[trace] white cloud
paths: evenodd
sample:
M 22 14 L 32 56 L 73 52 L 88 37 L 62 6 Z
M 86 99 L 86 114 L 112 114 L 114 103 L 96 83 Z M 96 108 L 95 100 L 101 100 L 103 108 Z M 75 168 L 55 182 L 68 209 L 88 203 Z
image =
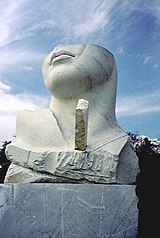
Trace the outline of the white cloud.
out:
M 107 24 L 107 21 L 105 12 L 101 12 L 100 14 L 98 13 L 93 14 L 92 17 L 85 21 L 86 22 L 80 23 L 74 26 L 74 30 L 76 37 L 80 37 L 87 36 L 95 32 L 101 28 L 106 24 Z
M 13 142 L 15 133 L 16 123 L 16 116 L 14 115 L 1 115 L 0 117 L 0 146 L 2 144 L 1 142 L 6 141 L 12 140 Z
M 1 12 L 0 17 L 0 76 L 2 76 L 4 71 L 13 74 L 14 69 L 18 70 L 21 69 L 25 73 L 34 69 L 34 64 L 40 63 L 44 55 L 42 52 L 48 48 L 50 43 L 54 44 L 57 40 L 61 43 L 78 42 L 90 39 L 98 43 L 106 45 L 111 45 L 117 47 L 117 54 L 123 53 L 125 44 L 120 39 L 128 40 L 128 38 L 134 36 L 127 33 L 134 33 L 137 41 L 136 30 L 139 31 L 139 23 L 143 17 L 143 14 L 139 17 L 134 13 L 138 11 L 152 14 L 158 22 L 160 19 L 160 0 L 155 0 L 151 1 L 147 0 L 145 2 L 137 0 L 131 2 L 127 0 L 122 1 L 118 0 L 103 1 L 99 0 L 73 0 L 67 1 L 63 0 L 59 1 L 47 0 L 48 1 L 38 0 L 1 0 L 0 5 Z M 16 95 L 10 94 L 10 85 L 3 82 L 7 82 L 6 78 L 0 77 L 5 80 L 0 83 L 0 103 L 2 104 L 1 113 L 1 124 L 5 125 L 5 129 L 0 128 L 7 134 L 7 123 L 9 126 L 16 116 L 18 111 L 24 108 L 31 109 L 42 107 L 42 102 L 45 99 L 27 94 L 20 94 Z M 160 97 L 155 94 L 146 96 L 130 97 L 121 98 L 117 105 L 117 112 L 119 116 L 138 115 L 145 113 L 157 112 L 159 109 L 159 105 L 156 99 Z M 156 70 L 159 66 L 159 62 L 154 61 L 156 56 L 149 52 L 142 58 L 145 65 L 150 66 Z M 39 30 L 42 30 L 46 36 L 46 42 L 40 41 L 41 35 Z M 36 35 L 38 43 L 36 44 L 31 36 Z M 94 33 L 101 33 L 99 36 Z M 24 41 L 27 37 L 27 43 Z M 117 45 L 113 43 L 118 43 Z
M 107 26 L 110 22 L 110 13 L 111 11 L 115 6 L 117 2 L 117 0 L 114 0 L 109 2 L 102 1 L 101 3 L 97 1 L 93 1 L 92 4 L 88 4 L 88 5 L 89 6 L 84 9 L 87 10 L 80 14 L 82 14 L 82 18 L 78 23 L 73 26 L 73 29 L 75 33 L 75 36 L 80 37 L 88 36 L 89 35 Z
M 149 63 L 153 61 L 153 58 L 150 56 L 146 56 L 144 60 L 144 64 L 145 64 Z
M 0 42 L 0 46 L 10 43 L 19 39 L 23 39 L 29 36 L 36 34 L 41 29 L 45 30 L 52 35 L 59 33 L 63 33 L 63 37 L 59 41 L 84 39 L 91 36 L 100 30 L 104 31 L 104 36 L 110 39 L 110 30 L 118 29 L 116 37 L 121 34 L 124 35 L 127 28 L 133 26 L 129 16 L 137 9 L 141 10 L 141 4 L 139 0 L 135 0 L 132 4 L 127 0 L 121 1 L 117 0 L 103 1 L 96 0 L 88 1 L 84 0 L 56 1 L 49 0 L 45 1 L 23 0 L 6 0 L 1 4 L 0 29 L 1 37 Z M 119 27 L 122 27 L 120 31 L 118 31 Z
M 1 76 L 4 71 L 13 73 L 13 69 L 20 69 L 25 71 L 29 71 L 33 69 L 33 63 L 40 63 L 44 55 L 41 50 L 42 49 L 36 50 L 35 49 L 30 40 L 30 44 L 24 43 L 24 39 L 32 36 L 37 33 L 38 29 L 53 28 L 53 22 L 47 18 L 42 17 L 41 11 L 44 10 L 43 14 L 46 15 L 51 10 L 47 8 L 48 4 L 46 3 L 42 5 L 40 11 L 37 10 L 38 1 L 28 0 L 4 0 L 0 2 L 0 7 L 1 11 L 0 18 L 0 56 L 1 54 L 0 61 L 0 72 Z M 19 44 L 13 44 L 17 42 L 19 40 Z
M 0 18 L 0 36 L 1 34 L 0 43 L 0 47 L 4 46 L 11 43 L 25 38 L 29 36 L 31 36 L 39 29 L 49 28 L 53 28 L 54 27 L 54 23 L 51 18 L 50 20 L 46 19 L 45 14 L 46 16 L 48 12 L 48 14 L 47 18 L 51 16 L 50 12 L 50 8 L 48 8 L 48 2 L 49 4 L 53 1 L 47 1 L 43 4 L 39 4 L 39 1 L 29 0 L 6 0 L 2 1 L 1 0 L 0 7 L 1 11 Z M 52 3 L 52 7 L 54 7 L 53 5 Z
M 41 23 L 34 23 L 34 25 L 28 28 L 28 32 L 32 33 L 37 31 L 39 29 L 44 29 L 51 28 L 52 29 L 56 26 L 54 21 L 53 20 L 49 20 L 43 21 L 43 19 Z
M 34 69 L 33 67 L 29 66 L 20 66 L 20 68 L 19 66 L 20 70 L 31 71 Z
M 124 47 L 122 46 L 116 50 L 115 54 L 123 54 L 124 52 Z
M 160 1 L 158 0 L 151 0 L 153 1 L 148 0 L 146 4 L 145 2 L 145 11 L 148 11 L 156 20 L 159 25 L 160 17 Z
M 156 69 L 160 66 L 158 64 L 154 64 L 154 66 L 152 66 Z
M 110 30 L 117 29 L 117 33 L 116 37 L 121 34 L 124 35 L 128 28 L 132 28 L 133 23 L 130 17 L 134 11 L 148 11 L 153 15 L 158 17 L 159 15 L 160 5 L 159 0 L 148 1 L 144 4 L 138 0 L 133 1 L 131 5 L 129 0 L 122 1 L 118 0 L 103 1 L 97 0 L 88 1 L 84 0 L 76 0 L 64 1 L 66 0 L 57 1 L 49 0 L 45 1 L 23 0 L 3 0 L 0 6 L 1 11 L 0 22 L 0 46 L 10 43 L 19 39 L 23 39 L 36 33 L 42 29 L 46 30 L 53 35 L 55 32 L 59 32 L 63 33 L 63 39 L 59 40 L 69 40 L 73 39 L 77 40 L 86 38 L 91 35 L 100 30 L 105 30 L 105 34 L 110 38 Z M 135 23 L 139 19 L 134 19 Z M 118 31 L 119 27 L 121 27 L 121 31 Z
M 154 69 L 157 69 L 159 66 L 159 58 L 158 60 L 155 54 L 155 56 L 147 55 L 149 56 L 145 56 L 143 64 L 151 67 Z
M 22 68 L 25 70 L 32 70 L 33 67 L 31 66 L 35 63 L 39 63 L 41 62 L 43 57 L 44 57 L 44 54 L 40 52 L 37 52 L 33 50 L 17 48 L 15 47 L 16 48 L 4 50 L 0 50 L 1 57 L 0 58 L 0 73 L 1 73 L 7 70 L 8 71 L 13 72 L 13 69 L 16 68 Z
M 116 112 L 118 116 L 118 117 L 135 116 L 141 115 L 144 114 L 156 113 L 160 113 L 160 92 L 156 91 L 157 92 L 152 92 L 145 95 L 130 96 L 122 97 L 117 101 Z
M 2 1 L 1 4 L 0 26 L 0 36 L 1 34 L 0 42 L 0 46 L 2 46 L 8 43 L 16 40 L 23 37 L 22 35 L 18 34 L 19 31 L 22 25 L 22 20 L 21 22 L 23 11 L 21 10 L 24 5 L 25 5 L 25 1 L 23 0 L 18 1 L 14 0 L 5 0 L 7 1 Z
M 109 34 L 110 25 L 113 19 L 111 19 L 112 15 L 112 11 L 116 6 L 119 1 L 117 0 L 107 1 L 91 0 L 93 1 L 80 0 L 82 1 L 76 0 L 72 0 L 68 1 L 62 0 L 57 2 L 56 1 L 54 5 L 52 1 L 47 1 L 48 5 L 48 9 L 44 9 L 41 20 L 41 25 L 45 25 L 45 29 L 48 27 L 51 34 L 56 35 L 60 33 L 61 36 L 59 40 L 61 42 L 77 41 L 81 40 L 87 40 L 91 36 L 97 32 L 105 30 L 104 35 Z M 48 19 L 44 22 L 43 16 L 46 14 Z M 37 24 L 29 29 L 36 29 Z M 107 26 L 107 31 L 106 29 Z
M 11 88 L 9 84 L 4 83 L 0 81 L 0 93 L 9 92 Z
M 32 110 L 40 108 L 44 108 L 48 104 L 48 100 L 46 98 L 34 95 L 24 94 L 9 94 L 1 92 L 0 95 L 1 100 L 0 113 L 2 115 L 11 115 L 16 114 L 20 111 L 24 109 L 28 109 Z

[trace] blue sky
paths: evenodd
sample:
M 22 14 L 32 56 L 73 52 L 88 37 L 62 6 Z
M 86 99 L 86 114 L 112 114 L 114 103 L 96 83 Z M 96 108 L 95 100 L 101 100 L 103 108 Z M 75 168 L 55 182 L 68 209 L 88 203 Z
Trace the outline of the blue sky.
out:
M 41 70 L 42 58 L 53 49 L 58 44 L 68 44 L 77 43 L 96 44 L 105 47 L 113 53 L 116 60 L 118 71 L 118 82 L 116 104 L 116 114 L 118 122 L 125 131 L 137 132 L 148 136 L 152 138 L 160 136 L 159 124 L 160 118 L 160 10 L 160 0 L 95 0 L 0 0 L 0 7 L 1 11 L 0 18 L 0 141 L 12 139 L 15 132 L 15 128 L 17 113 L 24 109 L 49 108 L 50 95 L 44 85 Z

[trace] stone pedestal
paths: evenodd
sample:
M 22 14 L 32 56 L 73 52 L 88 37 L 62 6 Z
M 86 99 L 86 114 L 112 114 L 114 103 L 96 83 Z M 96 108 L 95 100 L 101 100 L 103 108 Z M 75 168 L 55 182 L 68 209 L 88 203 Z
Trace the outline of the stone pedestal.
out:
M 30 237 L 35 238 L 113 238 L 136 238 L 137 232 L 137 219 L 138 215 L 137 208 L 137 198 L 135 194 L 135 185 L 111 185 L 89 184 L 39 184 L 33 183 L 35 184 L 16 184 L 0 185 L 0 237 L 5 238 L 26 238 Z

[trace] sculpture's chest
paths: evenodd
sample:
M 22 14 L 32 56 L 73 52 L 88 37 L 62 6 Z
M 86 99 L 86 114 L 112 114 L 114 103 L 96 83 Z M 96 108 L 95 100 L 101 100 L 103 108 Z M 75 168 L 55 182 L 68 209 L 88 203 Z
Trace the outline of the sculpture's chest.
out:
M 64 148 L 66 147 L 66 143 L 64 139 L 60 129 L 57 124 L 57 121 L 49 110 L 41 110 L 43 111 L 31 112 L 27 115 L 26 116 L 24 121 L 23 119 L 23 127 L 20 128 L 17 137 L 17 139 L 20 140 L 29 146 L 44 148 L 52 148 L 56 150 L 57 149 Z

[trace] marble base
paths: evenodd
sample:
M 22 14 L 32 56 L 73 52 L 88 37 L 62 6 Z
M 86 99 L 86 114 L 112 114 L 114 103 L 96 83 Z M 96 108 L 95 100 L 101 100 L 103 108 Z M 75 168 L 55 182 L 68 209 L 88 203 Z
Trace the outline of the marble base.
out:
M 69 183 L 67 182 L 76 183 L 83 183 L 116 184 L 124 184 L 128 185 L 135 184 L 137 174 L 139 169 L 138 164 L 138 159 L 129 142 L 127 142 L 121 152 L 119 156 L 110 153 L 101 149 L 93 151 L 82 151 L 78 150 L 68 151 L 52 151 L 36 152 L 31 150 L 27 150 L 16 146 L 11 144 L 7 147 L 6 152 L 7 159 L 12 162 L 6 174 L 5 183 L 24 183 L 37 182 L 38 179 L 40 183 L 41 182 L 54 182 Z
M 137 223 L 138 217 L 137 202 L 137 198 L 135 194 L 135 185 L 111 185 L 89 184 L 35 184 L 16 184 L 0 185 L 0 237 L 7 238 L 17 238 L 21 237 L 26 238 L 30 237 L 35 238 L 112 238 L 120 238 L 124 237 L 131 238 L 136 238 L 137 232 Z

